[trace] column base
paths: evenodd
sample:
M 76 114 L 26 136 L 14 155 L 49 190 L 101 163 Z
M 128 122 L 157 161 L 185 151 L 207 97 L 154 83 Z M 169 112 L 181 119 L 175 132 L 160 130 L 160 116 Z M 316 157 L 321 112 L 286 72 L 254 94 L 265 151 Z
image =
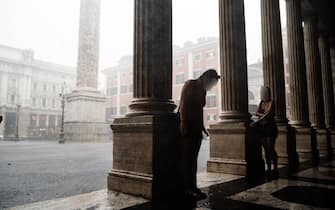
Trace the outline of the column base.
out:
M 315 129 L 316 135 L 317 147 L 319 152 L 319 156 L 322 157 L 326 157 L 328 154 L 328 139 L 327 130 L 325 129 Z
M 180 177 L 177 176 L 177 160 L 178 154 L 177 150 L 178 132 L 178 128 L 176 115 L 156 116 L 148 115 L 146 116 L 127 117 L 115 119 L 111 127 L 113 131 L 113 168 L 108 175 L 108 190 L 110 190 L 142 197 L 149 199 L 154 198 L 168 197 L 176 191 Z
M 299 156 L 299 162 L 304 162 L 310 160 L 312 160 L 314 156 L 318 156 L 317 148 L 313 148 L 312 146 L 312 142 L 313 134 L 312 128 L 308 127 L 304 127 L 306 128 L 292 128 L 292 131 L 296 141 L 297 148 L 297 152 Z
M 283 165 L 287 165 L 293 170 L 298 168 L 299 164 L 299 160 L 297 150 L 297 145 L 296 139 L 294 135 L 294 130 L 291 126 L 286 123 L 277 123 L 278 135 L 276 141 L 276 151 L 278 155 L 278 163 Z
M 207 171 L 209 172 L 233 174 L 252 177 L 252 176 L 256 177 L 264 172 L 264 162 L 262 158 L 261 147 L 258 140 L 252 130 L 248 127 L 248 123 L 243 122 L 237 123 L 230 123 L 227 122 L 214 125 L 211 125 L 209 131 L 211 135 L 210 144 L 210 158 L 207 163 Z
M 65 142 L 69 141 L 78 142 L 92 142 L 109 141 L 109 128 L 105 121 L 106 98 L 98 91 L 91 88 L 80 88 L 75 90 L 71 93 L 66 96 L 67 101 L 65 104 L 64 132 Z
M 278 125 L 277 123 L 278 135 L 276 141 L 276 151 L 278 155 L 278 162 L 279 164 L 288 165 L 289 163 L 289 157 L 287 149 L 288 147 L 288 130 L 287 125 Z
M 152 174 L 139 174 L 131 173 L 128 171 L 115 170 L 111 170 L 108 174 L 107 181 L 108 190 L 110 190 L 120 192 L 127 194 L 132 194 L 130 195 L 138 196 L 149 199 L 152 197 Z
M 335 129 L 328 129 L 329 135 L 329 146 L 328 144 L 329 153 L 331 153 L 331 157 L 333 157 L 335 153 Z
M 64 138 L 65 142 L 105 142 L 110 140 L 108 124 L 104 123 L 97 123 L 77 122 L 68 122 L 64 124 Z

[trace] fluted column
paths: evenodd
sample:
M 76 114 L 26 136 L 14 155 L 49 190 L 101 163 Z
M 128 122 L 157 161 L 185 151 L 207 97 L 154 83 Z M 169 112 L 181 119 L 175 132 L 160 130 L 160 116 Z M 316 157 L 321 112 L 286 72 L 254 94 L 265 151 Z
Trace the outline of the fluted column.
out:
M 326 127 L 332 129 L 334 128 L 334 96 L 332 73 L 330 55 L 330 50 L 328 40 L 324 35 L 320 35 L 319 38 L 319 46 L 321 62 L 322 77 L 323 83 L 323 94 L 325 117 Z
M 285 91 L 284 69 L 283 58 L 282 35 L 281 28 L 280 15 L 279 0 L 261 0 L 261 11 L 262 39 L 263 61 L 263 69 L 264 85 L 270 87 L 271 91 L 272 98 L 274 99 L 276 109 L 275 112 L 275 118 L 278 123 L 287 123 L 286 112 Z
M 290 77 L 289 84 L 290 82 L 291 102 L 291 115 L 290 124 L 296 127 L 305 127 L 309 125 L 308 103 L 307 90 L 306 71 L 304 49 L 304 44 L 302 23 L 301 14 L 300 0 L 286 0 L 287 22 L 288 62 L 288 65 Z
M 315 16 L 311 16 L 304 19 L 304 39 L 305 47 L 306 69 L 307 75 L 308 93 L 309 115 L 310 122 L 312 127 L 317 129 L 318 128 L 324 128 L 324 114 L 323 99 L 322 88 L 322 80 L 320 60 L 319 50 L 318 43 L 318 37 L 317 20 Z
M 127 115 L 151 115 L 168 113 L 172 113 L 176 107 L 171 100 L 172 96 L 172 0 L 135 0 L 135 9 L 134 48 L 134 99 L 130 105 L 130 113 Z
M 248 98 L 247 75 L 246 43 L 244 7 L 244 0 L 219 0 L 220 38 L 220 57 L 221 73 L 222 77 L 221 82 L 222 111 L 220 115 L 222 122 L 232 122 L 247 121 L 249 120 L 248 107 Z
M 100 22 L 100 12 L 101 0 L 81 0 L 80 5 L 80 15 L 79 38 L 78 56 L 77 67 L 77 79 L 76 84 L 77 88 L 90 88 L 96 90 L 97 88 L 98 73 L 99 55 L 99 44 Z

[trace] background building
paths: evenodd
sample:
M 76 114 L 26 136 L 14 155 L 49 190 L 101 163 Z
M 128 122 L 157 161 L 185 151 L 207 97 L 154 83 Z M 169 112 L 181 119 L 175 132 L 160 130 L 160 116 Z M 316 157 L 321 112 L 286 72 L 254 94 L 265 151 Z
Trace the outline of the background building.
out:
M 23 50 L 1 45 L 0 46 L 0 112 L 4 117 L 4 121 L 0 126 L 0 138 L 5 140 L 17 137 L 17 134 L 21 139 L 30 138 L 53 138 L 58 136 L 59 132 L 61 108 L 61 99 L 60 94 L 63 86 L 64 91 L 69 91 L 74 87 L 75 81 L 75 68 L 60 65 L 35 59 L 33 50 Z
M 206 70 L 212 68 L 220 72 L 219 57 L 219 39 L 211 37 L 209 38 L 199 38 L 196 43 L 191 42 L 187 42 L 182 46 L 174 46 L 173 53 L 173 100 L 179 105 L 181 90 L 185 81 L 189 79 L 197 78 Z M 124 56 L 119 61 L 118 65 L 110 68 L 104 69 L 103 72 L 106 78 L 106 94 L 108 98 L 108 103 L 106 113 L 106 119 L 108 122 L 112 122 L 114 118 L 123 116 L 128 110 L 128 105 L 131 101 L 133 96 L 133 56 Z M 259 102 L 260 98 L 259 88 L 263 83 L 262 65 L 260 61 L 256 63 L 249 65 L 248 70 L 249 102 L 249 109 L 250 113 L 254 113 Z M 220 83 L 207 93 L 206 104 L 204 111 L 205 126 L 207 127 L 218 119 L 221 108 L 220 87 Z

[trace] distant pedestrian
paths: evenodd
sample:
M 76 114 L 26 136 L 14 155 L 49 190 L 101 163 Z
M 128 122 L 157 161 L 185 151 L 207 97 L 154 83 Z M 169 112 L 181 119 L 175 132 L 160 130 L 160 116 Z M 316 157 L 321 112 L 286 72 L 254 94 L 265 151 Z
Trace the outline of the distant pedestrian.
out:
M 180 144 L 180 157 L 181 155 L 180 166 L 184 192 L 187 197 L 197 199 L 202 199 L 206 198 L 206 194 L 202 192 L 197 186 L 197 181 L 196 177 L 197 169 L 197 163 L 198 155 L 203 137 L 203 132 L 208 136 L 208 132 L 204 126 L 203 113 L 203 108 L 206 102 L 206 92 L 216 85 L 220 77 L 214 69 L 209 69 L 202 74 L 198 79 L 186 81 L 182 90 L 179 109 L 180 115 L 180 126 L 179 126 L 181 135 Z

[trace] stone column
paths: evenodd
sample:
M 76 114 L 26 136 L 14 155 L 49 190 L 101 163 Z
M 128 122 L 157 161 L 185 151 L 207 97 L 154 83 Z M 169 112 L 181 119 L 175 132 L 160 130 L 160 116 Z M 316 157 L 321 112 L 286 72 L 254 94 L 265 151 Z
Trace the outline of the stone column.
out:
M 284 164 L 288 163 L 289 158 L 289 154 L 287 149 L 290 145 L 288 141 L 288 127 L 286 115 L 285 89 L 284 68 L 283 53 L 282 38 L 282 34 L 280 16 L 279 0 L 261 0 L 261 12 L 262 34 L 263 67 L 263 71 L 264 85 L 269 87 L 271 91 L 271 95 L 274 101 L 275 107 L 275 119 L 277 123 L 278 133 L 276 147 L 278 154 L 279 162 Z
M 311 126 L 314 130 L 317 138 L 316 138 L 320 154 L 324 154 L 325 150 L 324 149 L 324 145 L 327 145 L 327 130 L 325 129 L 324 118 L 324 107 L 323 99 L 322 88 L 322 79 L 320 65 L 320 58 L 318 46 L 318 37 L 317 18 L 314 16 L 309 16 L 304 19 L 304 32 L 305 54 L 306 62 L 307 82 L 309 113 L 309 117 L 311 124 Z
M 301 12 L 301 0 L 286 0 L 287 28 L 288 56 L 289 80 L 291 96 L 291 116 L 290 123 L 293 127 L 292 130 L 293 132 L 292 137 L 294 137 L 296 141 L 296 149 L 299 155 L 300 160 L 308 159 L 312 158 L 312 151 L 317 151 L 312 149 L 312 132 L 309 121 L 308 102 L 307 88 L 306 71 L 304 48 L 304 43 Z
M 221 84 L 222 110 L 220 114 L 220 123 L 210 126 L 210 134 L 211 138 L 210 145 L 210 158 L 207 164 L 207 171 L 212 172 L 227 173 L 231 174 L 246 175 L 250 172 L 255 172 L 261 170 L 248 170 L 251 164 L 247 164 L 251 148 L 246 146 L 248 141 L 247 134 L 250 117 L 248 110 L 247 69 L 245 28 L 244 5 L 244 0 L 219 0 L 220 36 L 220 53 L 221 75 L 222 75 Z
M 331 151 L 331 147 L 335 148 L 335 132 L 334 99 L 334 95 L 332 75 L 331 62 L 330 53 L 330 49 L 328 41 L 328 37 L 327 37 L 323 34 L 322 33 L 319 37 L 319 49 L 321 62 L 321 66 L 323 86 L 323 96 L 325 116 L 325 122 L 331 138 L 331 144 L 325 145 L 326 144 L 321 145 L 325 150 L 330 149 L 327 151 Z
M 172 97 L 172 0 L 135 0 L 134 59 L 134 99 L 129 106 L 130 110 L 124 118 L 116 118 L 111 126 L 113 131 L 113 169 L 109 172 L 108 179 L 108 189 L 147 198 L 152 198 L 157 196 L 166 197 L 173 194 L 177 181 L 175 177 L 177 162 L 176 164 L 177 125 L 176 116 L 174 112 L 175 106 L 171 99 Z
M 64 134 L 65 142 L 70 141 L 78 141 L 82 142 L 97 141 L 104 141 L 108 140 L 108 126 L 105 121 L 106 98 L 101 92 L 97 90 L 98 70 L 99 46 L 100 14 L 100 10 L 101 4 L 100 0 L 80 0 L 79 46 L 78 47 L 77 78 L 76 86 L 70 95 L 66 93 L 64 126 Z
M 171 46 L 172 42 L 172 12 L 170 6 L 171 2 L 165 0 L 161 3 L 156 3 L 151 0 L 142 1 L 135 1 L 135 14 L 134 61 L 134 99 L 129 107 L 131 109 L 127 116 L 145 115 L 160 114 L 168 112 L 172 113 L 176 107 L 172 100 L 172 50 Z M 162 6 L 167 6 L 167 8 L 162 8 Z
M 77 73 L 76 88 L 91 88 L 95 90 L 97 89 L 98 70 L 99 58 L 99 47 L 100 25 L 100 10 L 101 4 L 100 0 L 81 0 L 80 5 L 80 16 L 79 35 L 78 52 L 77 69 Z

